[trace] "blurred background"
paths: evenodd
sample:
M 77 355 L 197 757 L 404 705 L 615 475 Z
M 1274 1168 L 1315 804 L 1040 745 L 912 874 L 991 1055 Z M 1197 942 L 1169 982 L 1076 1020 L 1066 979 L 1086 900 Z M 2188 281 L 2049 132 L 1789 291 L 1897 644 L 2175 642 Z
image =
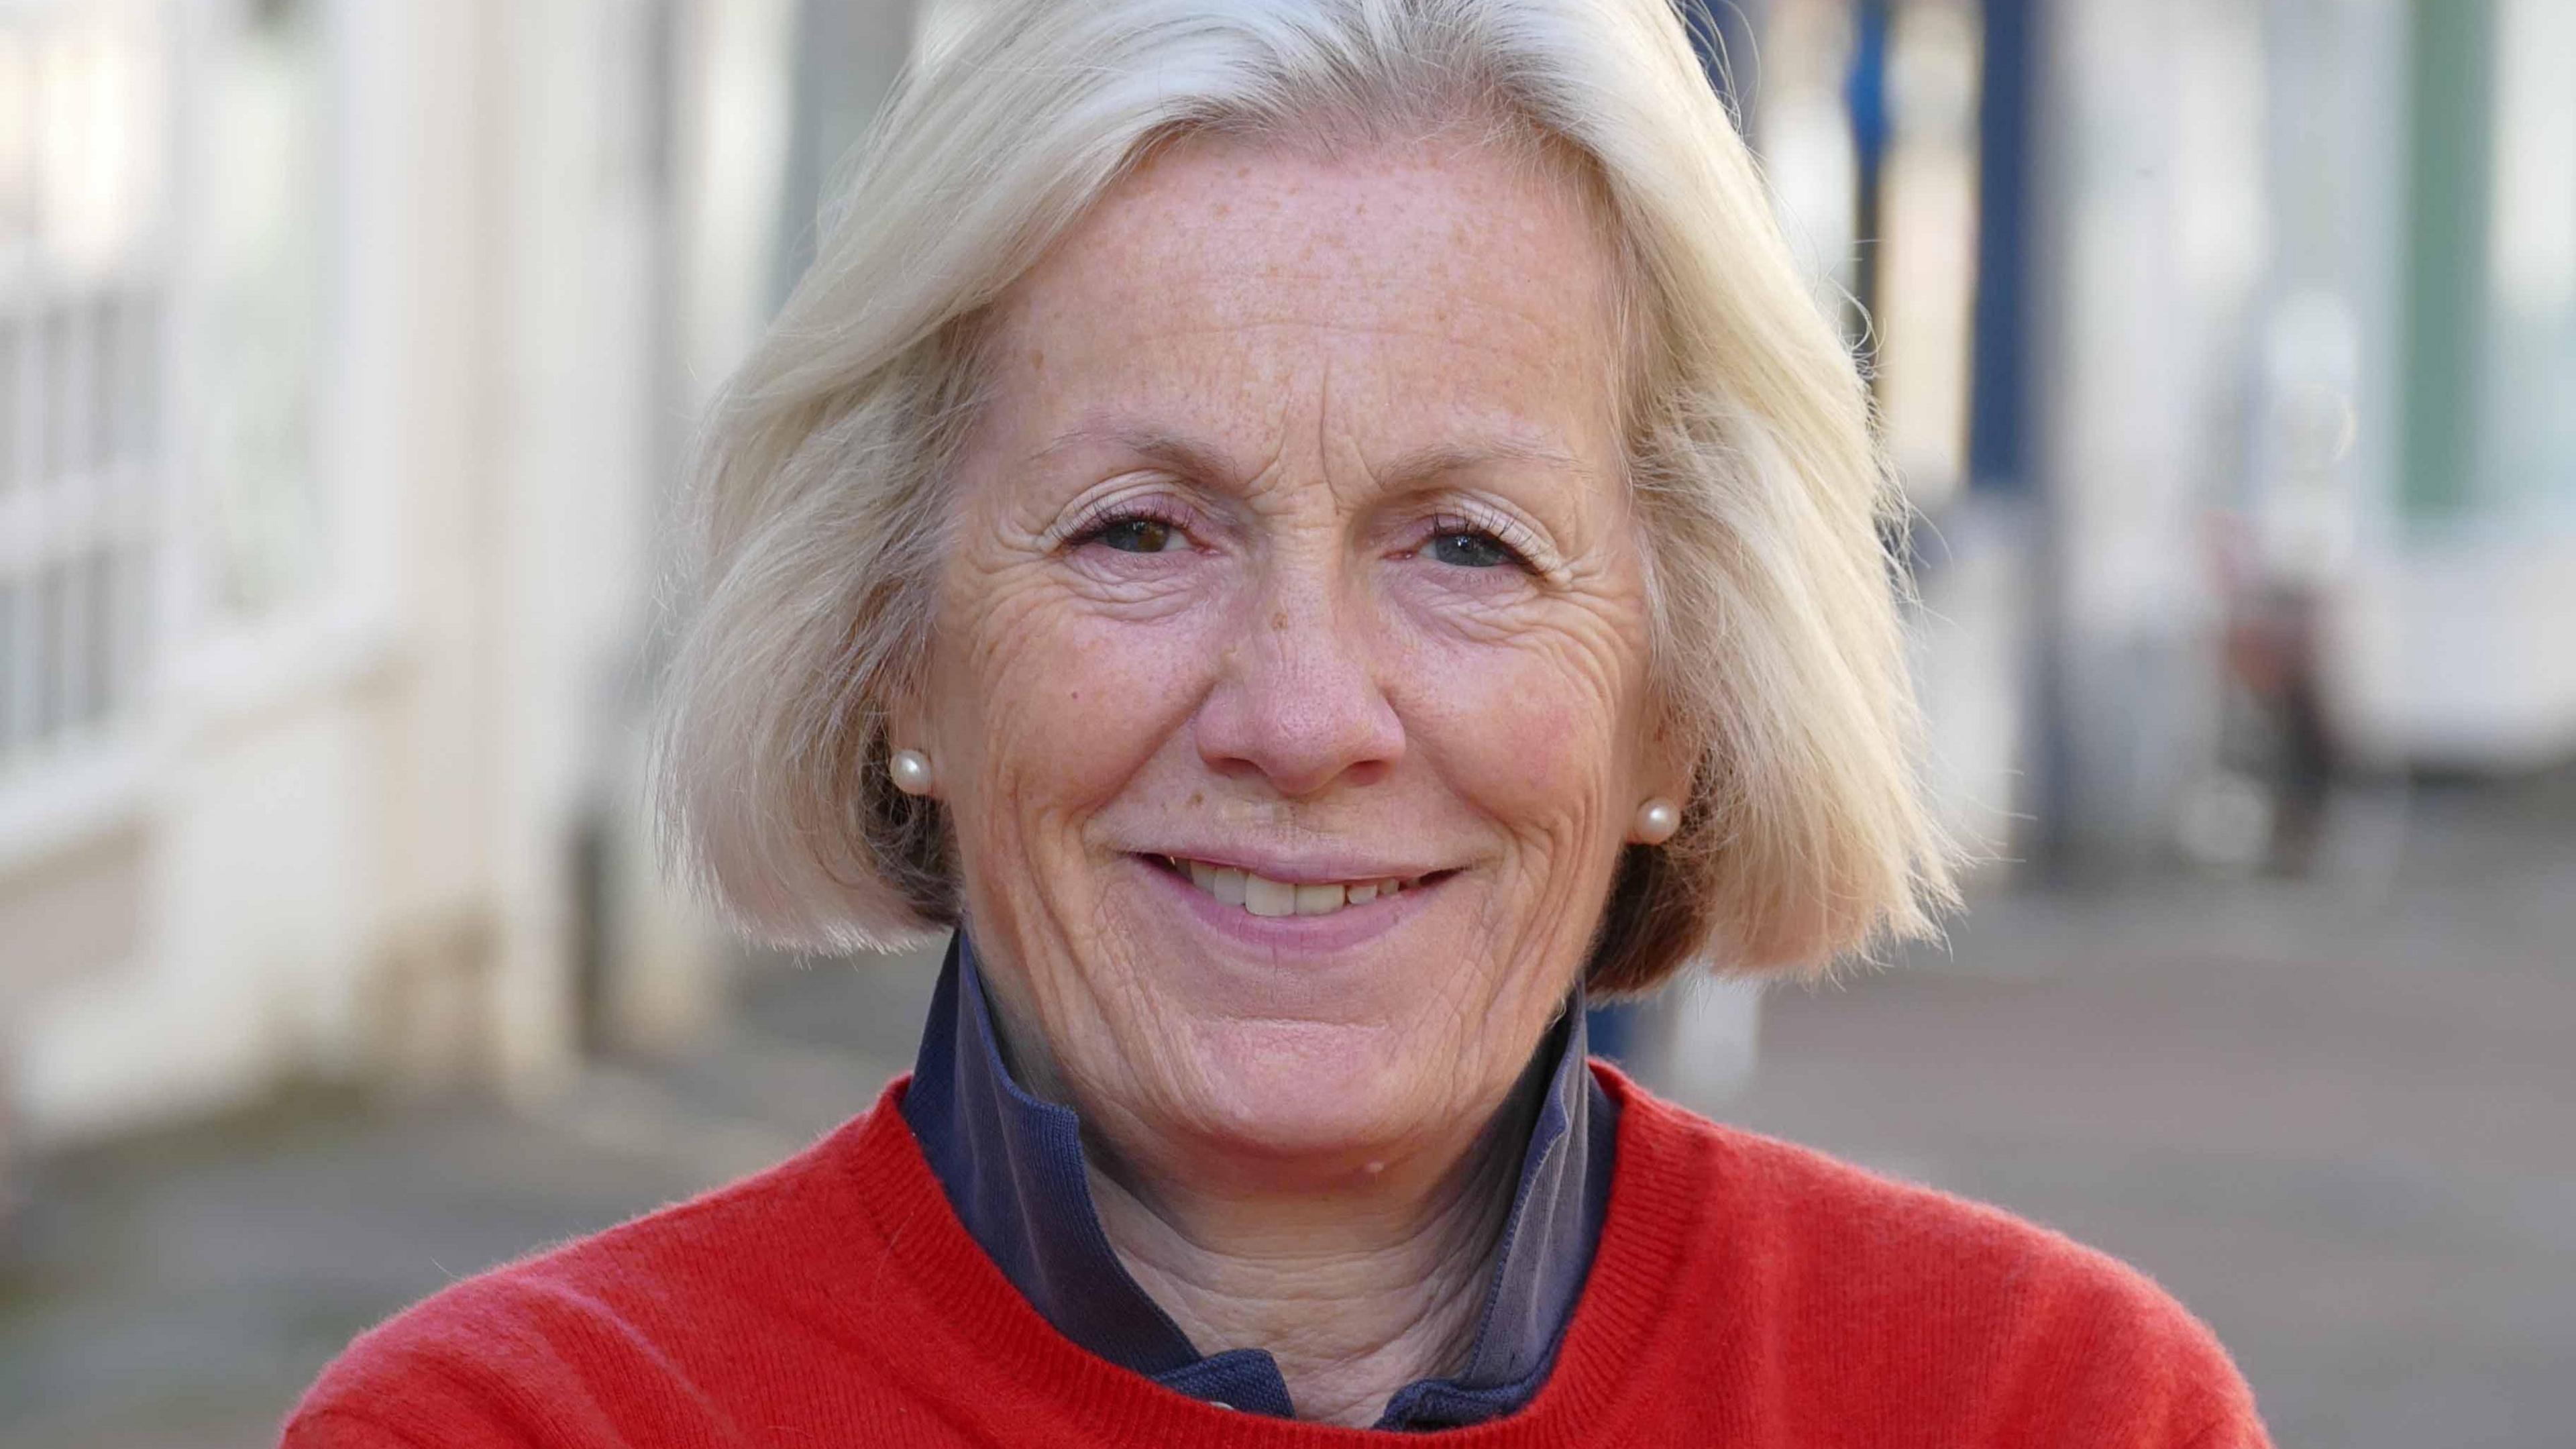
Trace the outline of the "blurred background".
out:
M 758 1167 L 863 1106 L 910 1057 L 930 964 L 783 960 L 734 947 L 657 882 L 640 798 L 671 502 L 698 410 L 811 256 L 814 203 L 908 52 L 939 45 L 972 0 L 0 0 L 0 1444 L 259 1445 L 308 1377 L 354 1332 L 445 1281 Z M 2576 1444 L 2576 114 L 2576 0 L 1748 0 L 1692 15 L 1819 288 L 1870 356 L 1887 438 L 1919 513 L 1917 651 L 1944 811 L 1983 852 L 1972 908 L 1947 945 L 1816 988 L 1706 984 L 1604 1014 L 1599 1040 L 1653 1084 L 1717 1115 L 2028 1214 L 2139 1263 L 2210 1321 L 2238 1355 L 2284 1445 Z

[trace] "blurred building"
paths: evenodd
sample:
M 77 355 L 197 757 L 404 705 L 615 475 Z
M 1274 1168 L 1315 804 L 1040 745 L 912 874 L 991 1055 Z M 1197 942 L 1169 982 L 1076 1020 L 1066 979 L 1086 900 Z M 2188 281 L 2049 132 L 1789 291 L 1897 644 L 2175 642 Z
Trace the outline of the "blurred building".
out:
M 798 163 L 797 7 L 786 0 L 40 0 L 0 8 L 0 1056 L 19 1136 L 52 1141 L 227 1103 L 293 1072 L 540 1087 L 592 1043 L 682 1033 L 709 1008 L 722 961 L 655 887 L 637 805 L 659 524 L 698 401 L 774 305 Z M 864 56 L 832 94 L 865 112 L 905 44 L 898 6 L 816 5 Z
M 1921 518 L 1911 543 L 1923 578 L 1922 671 L 1940 772 L 1957 828 L 2010 863 L 2131 869 L 2179 859 L 2247 863 L 2286 813 L 2319 810 L 2333 778 L 2417 769 L 2520 772 L 2576 755 L 2576 260 L 2576 94 L 2558 80 L 2576 60 L 2576 9 L 2551 0 L 1765 0 L 1710 9 L 1747 39 L 1729 57 L 1741 113 L 1819 278 L 1872 358 L 1885 436 Z
M 2568 404 L 2576 371 L 2576 117 L 2559 76 L 2576 60 L 2576 12 L 2553 0 L 2287 0 L 2138 7 L 2102 0 L 2035 8 L 2044 54 L 2030 333 L 2037 494 L 2047 526 L 2040 610 L 2057 634 L 2042 672 L 2059 838 L 2081 845 L 2107 832 L 2134 844 L 2225 854 L 2223 796 L 2210 793 L 2253 754 L 2287 768 L 2526 770 L 2576 753 L 2576 654 L 2564 634 L 2576 611 L 2576 440 Z M 2274 703 L 2251 728 L 2230 717 L 2250 695 Z
M 655 881 L 639 802 L 663 521 L 698 408 L 811 254 L 813 201 L 912 44 L 932 45 L 979 0 L 838 0 L 15 0 L 0 7 L 0 1105 L 25 1139 L 56 1141 L 209 1108 L 295 1073 L 542 1090 L 591 1049 L 683 1039 L 721 1005 L 730 957 Z M 2528 769 L 2576 748 L 2576 134 L 2576 8 L 2553 0 L 1693 0 L 1696 33 L 1770 173 L 1823 300 L 1866 342 L 1888 443 L 1920 512 L 1921 660 L 1943 792 L 1958 829 L 2004 862 L 2120 866 L 2248 857 L 2315 770 Z

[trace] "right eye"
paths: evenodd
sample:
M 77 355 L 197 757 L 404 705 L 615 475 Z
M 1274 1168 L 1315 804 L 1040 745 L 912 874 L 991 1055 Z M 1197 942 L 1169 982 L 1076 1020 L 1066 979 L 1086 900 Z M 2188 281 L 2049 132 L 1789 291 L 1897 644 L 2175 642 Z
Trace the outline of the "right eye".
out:
M 1087 534 L 1086 541 L 1099 542 L 1113 549 L 1134 553 L 1160 553 L 1180 547 L 1185 542 L 1181 531 L 1170 523 L 1150 517 L 1131 517 L 1111 520 L 1097 526 Z
M 1133 500 L 1109 505 L 1080 524 L 1065 538 L 1064 548 L 1075 551 L 1097 543 L 1119 552 L 1134 554 L 1180 553 L 1193 547 L 1186 515 L 1153 500 Z

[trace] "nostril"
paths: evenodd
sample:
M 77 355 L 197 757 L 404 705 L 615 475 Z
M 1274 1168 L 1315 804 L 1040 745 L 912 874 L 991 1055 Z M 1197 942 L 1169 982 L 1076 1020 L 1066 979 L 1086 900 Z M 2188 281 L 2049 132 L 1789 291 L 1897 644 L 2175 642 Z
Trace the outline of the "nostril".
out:
M 1350 784 L 1357 786 L 1367 786 L 1382 782 L 1393 770 L 1392 762 L 1381 759 L 1357 761 L 1342 772 L 1342 777 Z

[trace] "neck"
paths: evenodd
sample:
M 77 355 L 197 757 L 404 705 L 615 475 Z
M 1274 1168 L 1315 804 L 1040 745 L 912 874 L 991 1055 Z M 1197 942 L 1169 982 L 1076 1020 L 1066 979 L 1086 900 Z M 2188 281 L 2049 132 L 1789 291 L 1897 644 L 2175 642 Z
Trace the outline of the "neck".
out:
M 1393 1162 L 1326 1187 L 1294 1194 L 1210 1192 L 1185 1183 L 1141 1181 L 1092 1161 L 1088 1173 L 1104 1231 L 1129 1274 L 1204 1352 L 1256 1346 L 1272 1353 L 1302 1418 L 1362 1427 L 1375 1423 L 1398 1388 L 1458 1369 L 1470 1351 L 1510 1202 L 1519 1153 L 1535 1108 L 1527 1091 L 1516 1091 L 1493 1123 L 1444 1165 Z

